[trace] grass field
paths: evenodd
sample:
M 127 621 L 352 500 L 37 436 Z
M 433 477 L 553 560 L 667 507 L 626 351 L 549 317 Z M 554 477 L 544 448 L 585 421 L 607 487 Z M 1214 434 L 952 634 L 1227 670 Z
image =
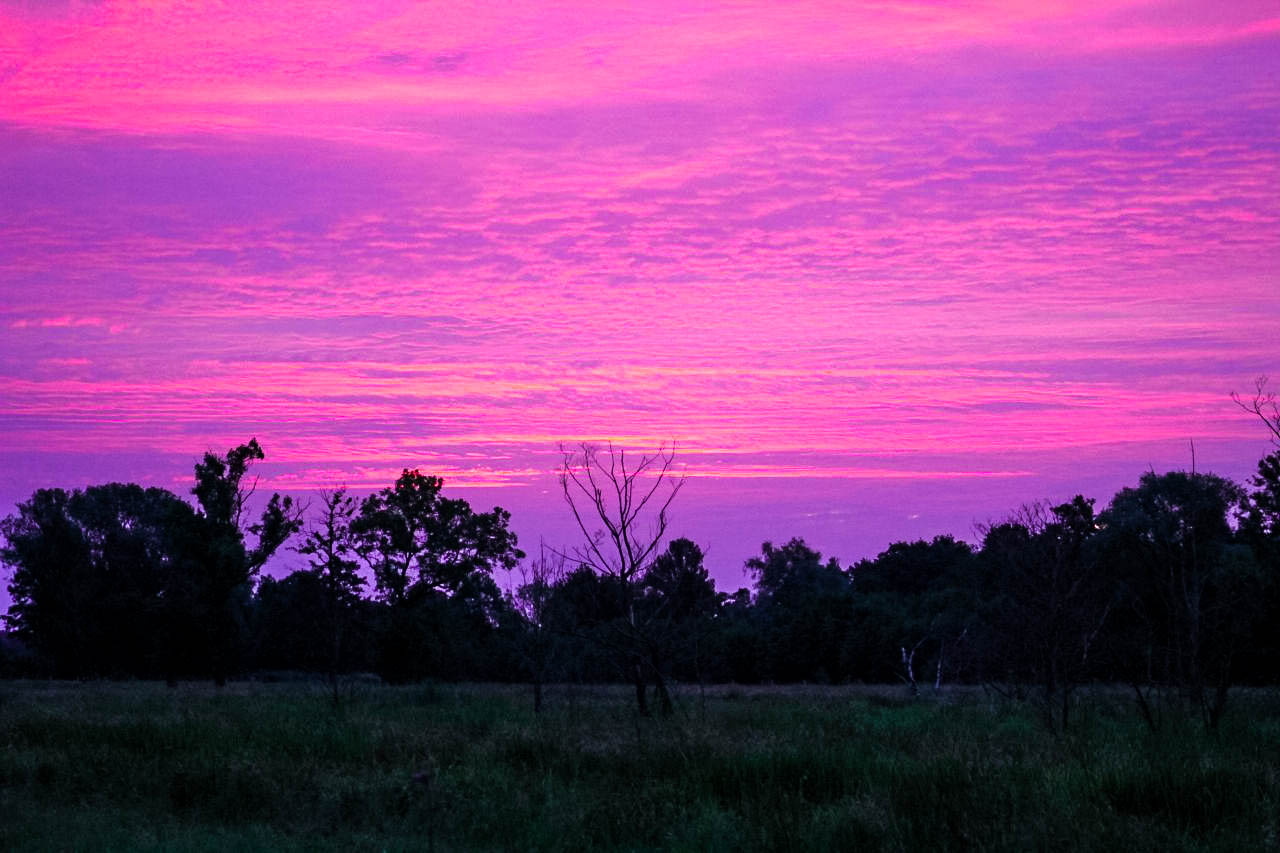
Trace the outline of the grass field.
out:
M 319 685 L 235 684 L 231 687 L 0 682 L 0 850 L 50 850 L 1008 850 L 1237 851 L 1280 850 L 1280 713 L 1274 695 L 1244 694 L 1218 733 L 1210 735 L 1189 724 L 1149 733 L 1119 698 L 1095 697 L 1081 707 L 1079 730 L 1060 739 L 1040 728 L 1029 710 L 993 702 L 978 690 L 909 702 L 897 688 L 725 688 L 684 692 L 671 720 L 636 718 L 623 688 L 555 688 L 542 715 L 534 717 L 526 690 L 502 686 L 353 687 L 337 709 Z

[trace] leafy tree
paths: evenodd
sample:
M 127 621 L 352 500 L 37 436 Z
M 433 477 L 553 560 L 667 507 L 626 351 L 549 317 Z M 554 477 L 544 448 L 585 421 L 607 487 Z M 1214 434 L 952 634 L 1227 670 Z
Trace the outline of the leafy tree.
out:
M 566 574 L 565 560 L 562 555 L 555 554 L 541 544 L 537 559 L 522 567 L 520 572 L 522 581 L 512 597 L 511 605 L 522 621 L 521 632 L 516 644 L 533 687 L 534 713 L 540 713 L 543 705 L 543 687 L 550 674 L 559 643 L 559 637 L 552 624 L 552 609 L 555 587 Z
M 709 621 L 719 605 L 719 596 L 704 564 L 704 554 L 697 544 L 685 537 L 671 541 L 645 572 L 642 581 L 643 590 L 642 609 L 651 628 L 647 633 L 650 666 L 661 671 L 674 664 L 682 676 L 701 684 L 703 680 L 702 647 Z
M 71 513 L 71 495 L 62 489 L 40 489 L 18 507 L 18 514 L 7 517 L 0 525 L 7 543 L 0 558 L 15 571 L 9 589 L 13 602 L 6 620 L 19 636 L 50 659 L 57 675 L 77 675 L 98 664 L 89 660 L 98 645 L 97 629 L 88 622 L 100 585 L 101 568 L 91 562 L 86 534 Z
M 563 677 L 576 682 L 614 681 L 620 674 L 630 680 L 631 672 L 617 669 L 626 659 L 618 645 L 618 624 L 624 618 L 620 600 L 610 579 L 598 575 L 589 566 L 579 565 L 553 583 L 545 606 L 546 624 L 553 636 L 562 640 L 560 666 Z
M 1253 682 L 1274 680 L 1280 661 L 1280 451 L 1269 454 L 1258 462 L 1257 472 L 1250 480 L 1251 489 L 1241 511 L 1241 538 L 1249 544 L 1262 571 L 1261 589 L 1258 599 L 1260 613 L 1255 623 L 1256 629 L 1249 641 L 1242 645 L 1239 672 Z
M 802 539 L 795 538 L 780 547 L 764 541 L 761 556 L 748 559 L 745 568 L 756 577 L 757 585 L 756 604 L 765 641 L 769 672 L 773 679 L 781 681 L 824 680 L 837 681 L 843 677 L 842 652 L 852 620 L 853 588 L 834 557 L 824 562 L 820 553 L 808 547 Z
M 1252 538 L 1259 551 L 1266 553 L 1269 558 L 1280 556 L 1275 550 L 1280 543 L 1280 450 L 1267 455 L 1259 460 L 1256 473 L 1248 481 L 1252 488 L 1241 508 L 1240 519 L 1243 532 Z
M 724 597 L 713 617 L 708 635 L 707 667 L 712 681 L 731 681 L 739 683 L 757 683 L 766 678 L 766 646 L 760 630 L 760 622 L 750 589 L 744 587 Z
M 1255 634 L 1242 648 L 1238 671 L 1247 679 L 1255 682 L 1273 680 L 1280 657 L 1280 449 L 1262 457 L 1249 481 L 1250 489 L 1240 511 L 1240 536 L 1251 547 L 1263 571 L 1263 589 L 1259 597 L 1260 613 Z M 1241 408 L 1254 415 L 1263 423 L 1275 446 L 1280 447 L 1280 408 L 1274 392 L 1267 390 L 1267 378 L 1257 379 L 1255 397 L 1247 403 L 1234 393 L 1232 397 Z
M 1245 497 L 1242 488 L 1230 481 L 1208 473 L 1143 474 L 1138 487 L 1119 491 L 1102 518 L 1112 565 L 1125 583 L 1129 620 L 1129 653 L 1138 658 L 1130 668 L 1130 677 L 1147 720 L 1156 725 L 1158 709 L 1152 700 L 1164 697 L 1167 690 L 1178 690 L 1202 716 L 1206 727 L 1215 728 L 1226 705 L 1235 655 L 1255 619 L 1261 576 L 1251 550 L 1239 542 L 1229 522 Z
M 7 620 L 23 639 L 48 658 L 60 676 L 147 674 L 174 666 L 173 653 L 184 646 L 176 628 L 190 617 L 181 594 L 192 572 L 192 541 L 196 519 L 189 505 L 165 490 L 115 483 L 79 490 L 41 489 L 0 524 L 6 543 L 0 559 L 15 569 L 9 590 L 14 599 Z
M 975 603 L 971 575 L 972 548 L 946 535 L 933 539 L 893 543 L 873 560 L 862 560 L 851 569 L 854 591 L 853 625 L 847 645 L 848 668 L 864 680 L 882 682 L 905 679 L 914 694 L 918 692 L 916 674 L 932 664 L 935 685 L 940 685 L 945 666 L 958 672 L 964 641 L 970 630 Z
M 496 568 L 513 569 L 524 555 L 517 547 L 517 536 L 508 529 L 510 514 L 498 506 L 488 513 L 475 513 L 465 499 L 448 499 L 441 495 L 443 479 L 406 468 L 393 485 L 366 498 L 352 526 L 361 556 L 372 569 L 378 591 L 391 604 L 403 604 L 415 584 L 447 595 L 457 592 L 474 572 L 490 573 Z
M 337 676 L 341 662 L 343 637 L 354 608 L 359 600 L 364 580 L 359 574 L 358 541 L 351 527 L 359 509 L 355 498 L 348 496 L 345 487 L 329 492 L 322 492 L 320 516 L 297 551 L 309 558 L 309 570 L 318 582 L 323 594 L 323 619 L 327 628 L 329 652 L 328 672 L 335 705 L 338 700 Z
M 311 570 L 299 570 L 279 579 L 264 576 L 257 587 L 252 606 L 251 624 L 253 637 L 252 664 L 257 670 L 274 671 L 294 670 L 330 674 L 335 667 L 332 658 L 332 636 L 326 615 L 329 603 L 323 579 Z
M 351 526 L 360 558 L 371 568 L 379 594 L 385 603 L 379 670 L 390 681 L 405 681 L 429 676 L 458 677 L 475 650 L 462 640 L 489 641 L 506 603 L 491 576 L 493 569 L 513 569 L 525 555 L 517 547 L 517 537 L 508 527 L 510 514 L 498 506 L 488 513 L 476 513 L 465 500 L 444 498 L 441 493 L 443 480 L 406 468 L 393 485 L 366 498 Z
M 671 540 L 666 550 L 657 557 L 644 575 L 643 584 L 646 590 L 657 599 L 664 616 L 678 622 L 684 622 L 710 613 L 715 609 L 718 599 L 714 584 L 704 564 L 704 553 L 697 544 L 686 538 Z
M 260 568 L 301 526 L 302 509 L 288 496 L 272 495 L 257 520 L 250 522 L 247 516 L 249 501 L 256 490 L 257 480 L 246 480 L 252 463 L 266 458 L 255 438 L 234 448 L 223 457 L 208 452 L 195 467 L 195 484 L 192 490 L 199 504 L 202 518 L 203 575 L 197 592 L 208 632 L 214 676 L 218 686 L 224 685 L 243 629 L 243 602 L 247 599 L 252 581 Z
M 1093 547 L 1099 528 L 1092 501 L 1077 495 L 1072 501 L 1052 507 L 1037 503 L 1026 507 L 1009 522 L 987 529 L 980 556 L 987 570 L 984 593 L 985 655 L 997 684 L 1003 680 L 1036 685 L 1042 716 L 1050 729 L 1068 728 L 1073 692 L 1094 672 L 1101 637 L 1117 601 L 1116 585 Z

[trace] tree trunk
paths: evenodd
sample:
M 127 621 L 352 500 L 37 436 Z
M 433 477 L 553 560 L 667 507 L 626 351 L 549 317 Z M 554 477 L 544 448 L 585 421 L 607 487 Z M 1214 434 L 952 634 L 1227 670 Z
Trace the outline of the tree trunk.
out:
M 641 664 L 638 659 L 633 661 L 631 668 L 637 703 L 638 711 L 641 716 L 649 716 L 649 711 L 647 701 L 645 680 L 643 674 Z
M 673 713 L 673 704 L 665 682 L 659 669 L 655 665 L 654 670 L 655 691 L 659 699 L 660 711 L 663 717 L 670 717 Z
M 919 645 L 918 643 L 908 654 L 905 646 L 901 647 L 901 653 L 902 661 L 912 697 L 919 697 L 919 689 L 915 678 L 913 665 L 914 657 Z

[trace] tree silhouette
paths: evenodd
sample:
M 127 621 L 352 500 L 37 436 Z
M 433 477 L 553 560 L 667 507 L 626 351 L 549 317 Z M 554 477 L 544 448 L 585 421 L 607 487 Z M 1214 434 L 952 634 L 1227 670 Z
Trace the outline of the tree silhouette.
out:
M 796 537 L 779 547 L 764 541 L 761 555 L 747 560 L 746 569 L 755 576 L 757 583 L 756 605 L 765 641 L 769 669 L 774 679 L 786 681 L 813 680 L 839 681 L 842 673 L 841 656 L 852 618 L 853 589 L 835 557 L 824 561 L 821 554 Z
M 488 513 L 475 513 L 465 499 L 447 499 L 440 494 L 444 482 L 438 477 L 425 475 L 415 469 L 405 469 L 393 485 L 367 497 L 352 525 L 360 555 L 373 571 L 378 591 L 387 602 L 401 605 L 414 585 L 449 594 L 456 592 L 473 572 L 491 573 L 495 568 L 513 569 L 524 555 L 516 546 L 517 536 L 508 529 L 510 514 L 498 506 Z
M 1255 380 L 1255 392 L 1253 398 L 1247 402 L 1233 390 L 1230 395 L 1232 399 L 1241 409 L 1256 416 L 1265 426 L 1271 434 L 1273 443 L 1280 445 L 1280 402 L 1274 392 L 1268 389 L 1269 377 L 1263 376 Z
M 668 511 L 685 480 L 673 474 L 674 450 L 661 445 L 655 453 L 628 457 L 625 450 L 609 443 L 604 450 L 586 442 L 573 447 L 561 446 L 562 460 L 560 479 L 563 495 L 586 542 L 572 550 L 573 557 L 612 584 L 623 617 L 616 625 L 614 643 L 634 686 L 639 713 L 647 715 L 646 681 L 652 678 L 663 714 L 672 713 L 671 697 L 660 669 L 654 666 L 650 652 L 656 640 L 644 615 L 637 610 L 638 582 L 662 543 L 670 521 Z
M 543 705 L 543 688 L 549 676 L 558 644 L 558 633 L 553 625 L 553 609 L 555 589 L 567 574 L 565 558 L 540 543 L 538 557 L 520 568 L 521 582 L 512 597 L 512 605 L 522 620 L 522 632 L 518 644 L 519 652 L 527 669 L 533 688 L 534 713 L 540 713 Z
M 846 655 L 849 670 L 863 680 L 886 682 L 904 679 L 914 695 L 918 692 L 917 673 L 932 667 L 935 686 L 940 685 L 945 667 L 958 672 L 963 642 L 971 627 L 974 594 L 971 574 L 972 548 L 948 535 L 932 539 L 893 543 L 873 560 L 860 560 L 850 571 L 854 588 L 853 619 Z
M 290 497 L 273 494 L 257 520 L 250 523 L 247 516 L 249 500 L 256 491 L 257 479 L 247 480 L 251 464 L 266 457 L 255 438 L 246 443 L 233 448 L 223 457 L 208 452 L 195 467 L 195 484 L 192 490 L 200 506 L 204 527 L 202 532 L 204 560 L 199 593 L 208 632 L 214 678 L 219 687 L 224 685 L 234 657 L 243 618 L 236 603 L 248 596 L 252 580 L 262 566 L 301 526 L 302 508 Z
M 183 591 L 191 582 L 195 517 L 190 506 L 166 490 L 115 483 L 69 492 L 59 489 L 40 489 L 18 507 L 18 512 L 0 522 L 6 545 L 0 552 L 0 560 L 15 568 L 9 589 L 13 600 L 7 620 L 22 638 L 49 659 L 55 673 L 61 676 L 171 674 L 175 653 L 184 647 L 179 626 L 192 620 Z
M 1116 605 L 1118 590 L 1112 573 L 1106 571 L 1095 546 L 1099 527 L 1091 501 L 1077 495 L 1072 501 L 1051 507 L 1039 503 L 1026 506 L 1009 521 L 987 529 L 980 555 L 985 568 L 984 613 L 988 646 L 985 650 L 995 683 L 1003 679 L 1035 685 L 1041 716 L 1050 730 L 1068 728 L 1074 692 L 1090 675 L 1098 654 L 1102 633 Z
M 1109 554 L 1126 588 L 1126 601 L 1132 622 L 1130 649 L 1141 665 L 1130 671 L 1137 697 L 1149 723 L 1157 725 L 1155 700 L 1165 699 L 1174 690 L 1184 695 L 1208 728 L 1215 728 L 1224 711 L 1231 682 L 1233 658 L 1245 634 L 1252 626 L 1262 580 L 1251 550 L 1237 542 L 1230 522 L 1243 497 L 1243 490 L 1231 481 L 1209 474 L 1174 472 L 1162 475 L 1143 474 L 1138 487 L 1121 489 L 1101 518 Z
M 337 676 L 341 661 L 343 637 L 353 608 L 358 601 L 364 579 L 359 575 L 358 541 L 351 527 L 359 509 L 355 498 L 348 496 L 345 486 L 332 491 L 325 491 L 320 494 L 321 503 L 319 517 L 308 533 L 298 552 L 308 557 L 310 570 L 320 583 L 324 596 L 324 617 L 330 642 L 328 673 L 334 704 L 339 700 Z
M 1248 482 L 1250 488 L 1240 512 L 1240 536 L 1250 545 L 1263 572 L 1263 589 L 1260 596 L 1262 614 L 1257 622 L 1258 630 L 1242 651 L 1241 671 L 1254 681 L 1268 681 L 1272 679 L 1276 661 L 1280 656 L 1280 405 L 1273 391 L 1268 390 L 1266 376 L 1255 381 L 1255 393 L 1251 401 L 1246 402 L 1233 392 L 1231 397 L 1243 410 L 1256 416 L 1264 425 L 1277 449 L 1260 459 L 1255 472 Z
M 651 665 L 660 672 L 670 665 L 680 677 L 695 681 L 702 687 L 704 680 L 703 662 L 704 638 L 710 620 L 719 606 L 720 598 L 704 564 L 704 553 L 697 544 L 685 537 L 670 541 L 666 550 L 660 553 L 643 575 L 643 611 L 653 627 L 648 633 L 651 639 L 649 650 Z
M 510 514 L 498 506 L 488 513 L 475 513 L 466 500 L 442 497 L 443 480 L 406 468 L 392 486 L 366 497 L 352 526 L 361 559 L 371 568 L 379 595 L 385 604 L 379 671 L 395 682 L 458 671 L 464 654 L 470 654 L 496 621 L 496 610 L 502 606 L 502 596 L 490 577 L 493 569 L 513 569 L 525 555 L 517 547 L 517 537 L 508 527 Z M 477 633 L 458 635 L 473 629 Z

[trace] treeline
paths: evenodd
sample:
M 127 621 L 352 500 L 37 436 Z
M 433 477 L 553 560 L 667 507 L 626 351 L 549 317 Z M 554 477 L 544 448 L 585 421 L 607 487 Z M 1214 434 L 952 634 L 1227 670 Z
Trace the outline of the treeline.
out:
M 290 498 L 272 495 L 251 515 L 250 465 L 264 455 L 255 440 L 222 455 L 208 454 L 195 466 L 194 505 L 165 490 L 115 483 L 73 491 L 41 489 L 0 524 L 11 581 L 10 636 L 1 650 L 5 675 L 217 679 L 259 670 L 327 673 L 372 672 L 393 683 L 433 678 L 532 682 L 540 703 L 542 684 L 555 681 L 631 681 L 643 712 L 651 695 L 669 711 L 673 682 L 901 682 L 917 692 L 953 682 L 980 683 L 1036 700 L 1050 726 L 1069 724 L 1074 690 L 1089 682 L 1127 683 L 1152 726 L 1171 702 L 1183 703 L 1215 726 L 1233 684 L 1277 683 L 1280 658 L 1280 451 L 1266 456 L 1247 485 L 1198 472 L 1147 473 L 1100 509 L 1082 495 L 1060 505 L 1031 504 L 984 528 L 976 548 L 949 536 L 893 544 L 877 557 L 842 566 L 798 540 L 764 546 L 745 563 L 755 587 L 717 591 L 696 542 L 664 539 L 667 509 L 678 488 L 665 453 L 638 458 L 590 447 L 566 454 L 562 482 L 585 541 L 565 554 L 543 547 L 531 558 L 519 549 L 504 509 L 478 512 L 463 500 L 444 497 L 441 479 L 407 469 L 392 485 L 359 501 L 340 489 L 322 494 L 308 513 Z M 286 546 L 302 554 L 308 565 L 282 579 L 258 578 L 260 566 Z M 503 592 L 493 573 L 518 569 L 524 582 Z

